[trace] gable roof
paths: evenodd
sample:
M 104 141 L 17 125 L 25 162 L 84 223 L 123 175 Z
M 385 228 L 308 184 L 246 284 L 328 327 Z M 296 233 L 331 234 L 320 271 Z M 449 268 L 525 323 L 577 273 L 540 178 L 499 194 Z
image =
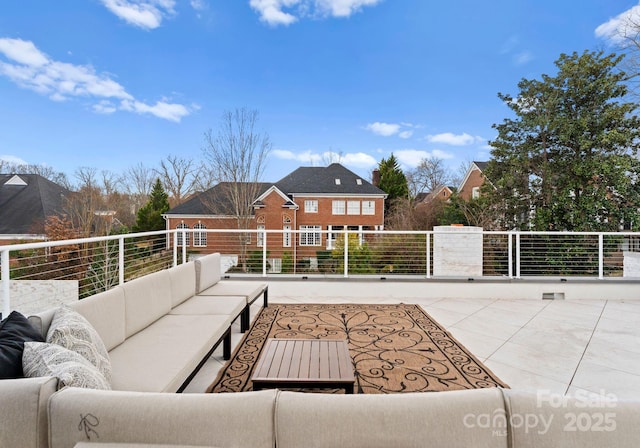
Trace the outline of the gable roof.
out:
M 300 167 L 275 183 L 259 183 L 255 200 L 260 199 L 270 188 L 276 189 L 281 193 L 290 197 L 295 195 L 314 194 L 355 195 L 371 195 L 387 197 L 386 193 L 338 163 L 334 163 L 326 167 Z M 222 182 L 208 190 L 195 196 L 189 200 L 167 211 L 165 215 L 199 216 L 204 215 L 233 216 L 232 206 L 226 192 L 230 183 Z
M 274 184 L 278 189 L 288 195 L 317 194 L 371 195 L 387 196 L 385 192 L 338 163 L 334 163 L 326 167 L 300 167 Z
M 166 212 L 165 215 L 209 215 L 234 216 L 232 204 L 228 196 L 228 191 L 230 182 L 221 182 L 208 190 L 196 195 L 190 199 Z M 258 183 L 257 196 L 259 196 L 272 186 L 272 183 Z
M 0 234 L 7 235 L 32 235 L 37 234 L 41 235 L 45 234 L 44 223 L 47 217 L 62 213 L 65 201 L 72 193 L 67 189 L 37 174 L 0 174 Z
M 467 182 L 472 172 L 477 170 L 481 173 L 483 173 L 486 168 L 488 164 L 488 162 L 478 161 L 473 161 L 470 165 L 463 179 L 458 188 L 459 191 L 461 191 Z

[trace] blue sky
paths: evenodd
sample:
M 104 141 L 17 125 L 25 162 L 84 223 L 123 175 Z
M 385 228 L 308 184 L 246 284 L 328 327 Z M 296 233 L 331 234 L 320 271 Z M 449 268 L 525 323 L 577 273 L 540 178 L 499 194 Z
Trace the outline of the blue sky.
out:
M 328 151 L 342 154 L 342 163 L 367 179 L 380 159 L 394 153 L 404 168 L 412 168 L 424 157 L 441 157 L 452 170 L 471 160 L 487 160 L 490 155 L 487 141 L 496 137 L 491 125 L 502 122 L 510 113 L 497 97 L 498 92 L 516 94 L 519 79 L 555 73 L 554 61 L 564 52 L 604 49 L 612 52 L 611 40 L 621 14 L 638 13 L 638 0 L 459 0 L 454 2 L 406 0 L 5 0 L 0 7 L 0 158 L 30 164 L 45 164 L 72 177 L 78 167 L 90 167 L 120 173 L 139 163 L 155 168 L 168 154 L 201 160 L 205 130 L 216 130 L 223 111 L 243 107 L 260 111 L 260 129 L 268 133 L 274 145 L 263 180 L 276 181 L 297 167 L 322 164 Z

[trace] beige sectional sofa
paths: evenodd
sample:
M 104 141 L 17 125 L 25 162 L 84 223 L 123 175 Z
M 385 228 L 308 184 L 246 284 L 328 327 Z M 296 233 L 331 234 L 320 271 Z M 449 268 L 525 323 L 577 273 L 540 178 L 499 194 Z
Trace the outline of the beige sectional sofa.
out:
M 249 305 L 263 293 L 266 302 L 267 284 L 251 282 L 220 281 L 220 254 L 211 254 L 200 259 L 147 275 L 74 303 L 71 307 L 88 320 L 100 336 L 108 352 L 112 369 L 111 387 L 115 390 L 154 392 L 175 392 L 183 389 L 218 345 L 223 342 L 224 359 L 229 359 L 231 352 L 231 325 L 239 317 L 245 324 L 249 319 Z M 28 318 L 45 336 L 55 311 L 52 309 Z M 196 293 L 206 289 L 210 292 L 205 296 Z M 217 291 L 232 291 L 228 295 Z
M 272 390 L 230 394 L 172 394 L 90 390 L 77 388 L 67 388 L 50 396 L 48 441 L 50 448 L 170 446 L 282 448 L 297 447 L 351 447 L 355 448 L 396 447 L 493 447 L 497 448 L 584 447 L 636 447 L 640 436 L 640 402 L 588 402 L 582 398 L 545 397 L 535 393 L 493 388 L 449 392 L 384 395 L 341 395 L 286 392 Z

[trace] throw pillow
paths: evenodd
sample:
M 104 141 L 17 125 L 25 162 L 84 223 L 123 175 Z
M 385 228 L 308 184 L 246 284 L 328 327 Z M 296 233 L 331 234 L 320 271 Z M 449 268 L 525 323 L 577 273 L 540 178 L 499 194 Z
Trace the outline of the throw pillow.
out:
M 110 384 L 98 370 L 95 366 L 79 354 L 58 345 L 39 342 L 25 342 L 22 362 L 25 376 L 30 377 L 52 376 L 59 378 L 58 389 L 67 386 L 107 390 L 111 389 Z
M 22 355 L 25 342 L 30 341 L 44 342 L 42 335 L 31 325 L 26 317 L 17 311 L 13 311 L 5 319 L 0 322 L 0 379 L 4 379 L 19 378 L 24 376 L 22 366 Z
M 101 338 L 91 324 L 80 314 L 67 306 L 60 306 L 55 313 L 47 333 L 46 342 L 57 344 L 81 355 L 97 368 L 102 374 L 107 381 L 111 382 L 112 369 L 108 352 Z

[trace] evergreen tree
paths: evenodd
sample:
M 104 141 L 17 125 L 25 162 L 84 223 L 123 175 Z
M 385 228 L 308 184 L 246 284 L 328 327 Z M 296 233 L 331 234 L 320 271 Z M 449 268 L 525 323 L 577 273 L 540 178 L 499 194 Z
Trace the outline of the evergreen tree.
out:
M 408 185 L 406 177 L 402 170 L 400 168 L 397 160 L 392 153 L 388 159 L 382 159 L 379 163 L 380 180 L 379 187 L 388 194 L 386 204 L 389 204 L 384 208 L 388 208 L 396 198 L 407 198 L 409 193 Z
M 133 228 L 134 232 L 139 232 L 159 230 L 164 230 L 166 227 L 165 221 L 162 214 L 169 210 L 168 194 L 165 191 L 159 178 L 157 179 L 153 187 L 149 200 L 138 212 L 136 222 Z
M 506 94 L 498 94 L 516 116 L 494 127 L 499 134 L 492 143 L 492 157 L 485 171 L 488 181 L 485 190 L 502 219 L 501 227 L 538 230 L 595 231 L 618 231 L 621 225 L 637 226 L 640 201 L 638 149 L 640 132 L 640 121 L 634 112 L 638 105 L 623 101 L 627 92 L 624 73 L 616 68 L 622 57 L 586 51 L 582 54 L 563 55 L 555 62 L 559 72 L 554 76 L 543 75 L 541 80 L 522 80 L 518 85 L 520 92 L 516 98 Z

